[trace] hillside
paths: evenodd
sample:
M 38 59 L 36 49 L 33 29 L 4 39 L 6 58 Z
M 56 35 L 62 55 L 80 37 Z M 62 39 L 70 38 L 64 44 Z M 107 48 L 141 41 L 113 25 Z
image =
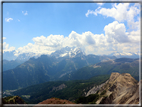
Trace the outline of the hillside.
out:
M 5 71 L 11 69 L 12 69 L 25 62 L 26 61 L 20 60 L 13 60 L 9 61 L 7 60 L 3 60 L 3 71 Z
M 21 98 L 28 103 L 32 103 L 36 104 L 43 101 L 44 100 L 54 97 L 62 99 L 65 99 L 70 101 L 74 101 L 76 99 L 80 96 L 85 96 L 86 92 L 94 86 L 99 85 L 105 82 L 109 77 L 109 75 L 104 75 L 102 76 L 98 76 L 91 78 L 87 80 L 65 81 L 53 81 L 40 84 L 36 85 L 30 86 L 29 87 L 9 92 L 6 92 L 6 90 L 4 95 L 3 93 L 3 96 L 7 96 L 11 95 L 13 96 L 17 95 L 21 97 Z
M 19 96 L 27 102 L 25 103 L 34 104 L 38 104 L 36 103 L 43 104 L 69 104 L 73 102 L 73 103 L 82 104 L 138 104 L 139 102 L 139 86 L 142 82 L 142 81 L 139 82 L 132 77 L 129 73 L 123 73 L 121 74 L 116 72 L 112 72 L 110 77 L 107 75 L 102 76 L 98 76 L 88 79 L 90 80 L 63 81 L 59 81 L 49 82 L 31 86 L 26 88 L 20 89 L 16 91 L 10 92 L 9 94 L 15 96 L 13 95 L 17 95 Z
M 80 69 L 78 69 L 78 70 L 60 78 L 60 80 L 78 80 L 91 78 L 93 76 L 100 75 L 109 74 L 109 76 L 112 72 L 125 73 L 130 73 L 135 79 L 139 81 L 139 61 L 138 59 L 124 58 L 118 58 L 120 59 L 108 60 L 104 61 L 91 65 L 84 67 Z
M 81 54 L 75 56 L 77 57 L 67 58 L 65 57 L 61 59 L 54 56 L 51 56 L 43 55 L 37 58 L 30 58 L 29 60 L 13 69 L 8 70 L 3 72 L 3 90 L 11 90 L 15 89 L 22 88 L 32 85 L 42 83 L 49 81 L 59 80 L 62 77 L 83 67 L 88 65 L 97 63 L 105 59 L 110 59 L 107 57 L 103 57 L 94 55 L 90 55 L 86 56 Z

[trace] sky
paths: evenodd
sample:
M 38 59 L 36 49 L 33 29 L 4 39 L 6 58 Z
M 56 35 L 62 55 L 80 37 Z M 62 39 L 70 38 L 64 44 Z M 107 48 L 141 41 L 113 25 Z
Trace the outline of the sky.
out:
M 46 54 L 50 54 L 55 51 L 67 46 L 71 47 L 75 46 L 83 49 L 86 54 L 107 55 L 114 53 L 115 54 L 121 53 L 123 55 L 131 55 L 132 53 L 139 54 L 140 52 L 140 4 L 138 3 L 3 3 L 3 52 L 8 52 L 15 51 L 15 57 L 23 53 L 34 53 L 37 55 Z

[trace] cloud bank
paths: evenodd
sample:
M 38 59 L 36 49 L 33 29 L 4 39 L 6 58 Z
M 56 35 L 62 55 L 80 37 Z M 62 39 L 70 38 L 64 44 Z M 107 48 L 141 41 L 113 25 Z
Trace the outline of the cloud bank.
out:
M 34 41 L 34 44 L 30 43 L 23 47 L 20 47 L 16 50 L 15 55 L 19 56 L 17 55 L 24 53 L 28 53 L 32 52 L 38 54 L 36 55 L 46 54 L 50 54 L 55 51 L 62 48 L 67 46 L 72 47 L 74 47 L 72 46 L 83 48 L 87 55 L 88 54 L 98 54 L 96 55 L 110 54 L 114 52 L 117 52 L 125 54 L 128 53 L 139 53 L 140 39 L 140 31 L 138 30 L 139 31 L 126 32 L 126 28 L 124 24 L 117 21 L 115 21 L 109 24 L 104 27 L 105 34 L 94 34 L 91 32 L 89 31 L 81 33 L 83 34 L 76 33 L 78 32 L 73 31 L 68 35 L 70 36 L 65 37 L 62 35 L 52 35 L 52 34 L 46 37 L 42 35 L 43 36 L 38 37 L 34 37 L 32 40 Z M 6 49 L 8 49 L 7 47 Z

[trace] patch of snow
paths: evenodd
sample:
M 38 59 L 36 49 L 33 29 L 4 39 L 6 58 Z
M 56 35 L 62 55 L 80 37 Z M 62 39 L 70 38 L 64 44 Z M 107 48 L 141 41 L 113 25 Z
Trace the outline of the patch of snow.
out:
M 122 55 L 126 55 L 131 56 L 133 54 L 129 53 L 119 53 Z
M 69 53 L 64 53 L 59 56 L 62 57 L 63 57 L 67 55 Z

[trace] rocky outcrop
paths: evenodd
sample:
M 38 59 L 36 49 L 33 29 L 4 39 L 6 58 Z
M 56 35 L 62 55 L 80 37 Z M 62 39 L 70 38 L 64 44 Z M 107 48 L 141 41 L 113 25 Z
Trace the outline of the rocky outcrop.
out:
M 106 82 L 100 85 L 96 86 L 95 86 L 87 92 L 85 96 L 87 97 L 88 96 L 91 94 L 95 94 L 97 91 L 101 89 L 101 87 L 102 87 L 109 81 L 106 81 Z
M 70 101 L 57 98 L 52 98 L 45 100 L 37 104 L 76 104 Z
M 65 84 L 62 84 L 56 87 L 54 87 L 53 86 L 52 91 L 56 91 L 61 90 L 67 87 Z
M 99 103 L 102 104 L 138 104 L 139 102 L 139 85 L 140 83 L 133 78 L 130 74 L 126 73 L 121 74 L 117 73 L 112 73 L 107 83 L 99 90 L 98 94 L 100 94 L 105 90 L 104 96 L 103 94 L 96 103 L 99 104 Z
M 2 99 L 2 103 L 5 104 L 26 104 L 22 98 L 18 96 L 9 96 L 11 97 L 6 97 Z

